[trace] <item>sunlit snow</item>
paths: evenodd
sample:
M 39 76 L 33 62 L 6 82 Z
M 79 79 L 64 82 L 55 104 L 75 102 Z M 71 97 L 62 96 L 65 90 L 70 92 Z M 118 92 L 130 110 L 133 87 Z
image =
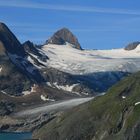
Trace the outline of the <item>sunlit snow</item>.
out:
M 0 72 L 2 72 L 2 67 L 0 67 Z
M 50 99 L 46 97 L 43 95 L 41 95 L 40 98 L 44 101 L 53 101 L 51 102 L 56 101 L 54 99 Z
M 53 67 L 62 71 L 63 71 L 74 74 L 84 74 L 97 72 L 114 71 L 133 72 L 139 71 L 140 69 L 140 46 L 139 46 L 134 50 L 129 51 L 122 49 L 102 50 L 80 50 L 72 48 L 70 44 L 63 45 L 59 45 L 50 44 L 43 46 L 41 51 L 45 53 L 49 58 L 49 60 L 45 63 L 44 61 L 43 64 L 50 67 Z
M 127 96 L 122 96 L 123 99 L 127 98 L 125 97 Z
M 136 102 L 135 105 L 135 106 L 139 104 L 140 104 L 140 102 Z

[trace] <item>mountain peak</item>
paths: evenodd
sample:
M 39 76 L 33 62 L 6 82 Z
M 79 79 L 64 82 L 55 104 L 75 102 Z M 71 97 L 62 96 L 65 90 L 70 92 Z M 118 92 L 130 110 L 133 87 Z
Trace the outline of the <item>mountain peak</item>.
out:
M 140 43 L 139 41 L 134 41 L 136 42 L 129 43 L 124 49 L 129 51 L 132 50 L 136 49 L 137 47 Z
M 60 31 L 71 32 L 68 28 L 64 27 L 59 30 Z
M 0 22 L 0 29 L 4 27 L 8 27 L 2 22 Z
M 65 27 L 61 29 L 54 33 L 54 34 L 47 42 L 47 44 L 54 44 L 63 45 L 67 43 L 67 42 L 73 45 L 74 47 L 74 48 L 82 50 L 80 49 L 82 49 L 79 42 L 78 43 L 78 39 L 76 37 L 68 28 Z
M 5 50 L 10 53 L 15 54 L 19 54 L 17 55 L 24 56 L 25 54 L 24 49 L 22 48 L 20 43 L 16 37 L 4 23 L 0 22 L 0 40 L 4 46 Z
M 25 51 L 28 52 L 32 52 L 33 54 L 36 53 L 34 54 L 38 53 L 37 48 L 36 50 L 36 45 L 32 42 L 29 40 L 25 42 L 22 44 L 22 45 Z
M 22 44 L 25 45 L 34 45 L 33 42 L 32 42 L 29 40 L 26 41 Z

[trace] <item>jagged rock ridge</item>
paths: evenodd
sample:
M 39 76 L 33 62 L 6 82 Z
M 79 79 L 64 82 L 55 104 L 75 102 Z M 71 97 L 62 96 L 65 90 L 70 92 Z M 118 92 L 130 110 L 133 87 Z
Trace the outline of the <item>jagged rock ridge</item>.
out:
M 21 43 L 19 42 L 15 36 L 4 23 L 0 23 L 0 40 L 6 48 L 6 51 L 10 52 L 10 53 L 19 55 L 24 57 L 25 56 L 25 52 L 23 48 L 21 47 Z

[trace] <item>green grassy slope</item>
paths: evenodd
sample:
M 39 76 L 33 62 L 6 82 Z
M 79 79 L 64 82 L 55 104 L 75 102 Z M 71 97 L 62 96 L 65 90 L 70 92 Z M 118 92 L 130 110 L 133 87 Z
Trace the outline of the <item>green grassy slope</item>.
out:
M 79 106 L 73 109 L 62 114 L 47 124 L 42 127 L 38 130 L 34 132 L 33 137 L 42 139 L 43 140 L 96 140 L 139 140 L 140 138 L 140 133 L 139 135 L 140 127 L 140 104 L 135 106 L 135 103 L 140 101 L 140 72 L 137 73 L 132 75 L 124 79 L 110 89 L 107 94 L 101 97 L 97 97 L 97 98 L 85 104 Z M 123 98 L 124 95 L 127 98 Z

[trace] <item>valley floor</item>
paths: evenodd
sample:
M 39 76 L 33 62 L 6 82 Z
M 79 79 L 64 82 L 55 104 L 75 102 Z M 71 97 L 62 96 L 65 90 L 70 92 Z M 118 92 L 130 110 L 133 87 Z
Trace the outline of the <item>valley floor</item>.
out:
M 53 102 L 49 104 L 44 104 L 32 107 L 25 109 L 25 108 L 22 110 L 16 113 L 12 114 L 9 116 L 4 116 L 0 118 L 0 131 L 3 132 L 32 132 L 38 128 L 39 128 L 50 121 L 51 120 L 57 116 L 57 114 L 58 114 L 63 111 L 69 109 L 73 107 L 89 101 L 93 99 L 95 97 L 88 97 L 86 98 L 78 98 L 66 100 Z
M 24 117 L 29 116 L 38 115 L 42 113 L 46 113 L 55 112 L 62 111 L 73 107 L 86 102 L 89 101 L 95 97 L 88 97 L 86 98 L 80 98 L 67 100 L 63 101 L 55 102 L 51 104 L 48 105 L 47 103 L 47 105 L 45 104 L 41 106 L 34 108 L 21 111 L 15 114 L 14 115 L 18 117 L 22 117 L 26 116 Z

